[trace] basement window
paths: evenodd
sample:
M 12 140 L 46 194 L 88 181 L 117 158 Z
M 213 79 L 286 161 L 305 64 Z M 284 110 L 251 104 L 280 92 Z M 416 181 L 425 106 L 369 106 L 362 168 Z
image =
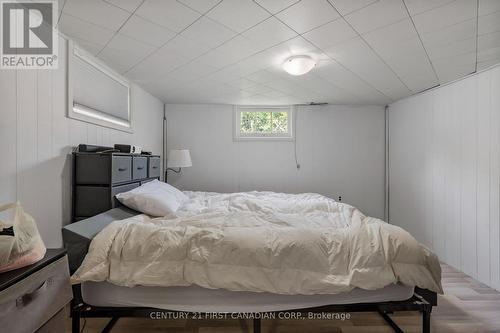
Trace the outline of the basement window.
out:
M 290 106 L 236 106 L 234 109 L 234 122 L 235 126 L 234 137 L 235 140 L 247 140 L 251 139 L 264 140 L 293 140 L 293 108 Z

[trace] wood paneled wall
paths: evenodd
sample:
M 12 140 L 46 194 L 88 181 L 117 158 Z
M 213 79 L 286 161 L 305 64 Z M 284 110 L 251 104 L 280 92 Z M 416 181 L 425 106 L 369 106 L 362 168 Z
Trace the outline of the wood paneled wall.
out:
M 82 143 L 102 145 L 111 145 L 115 143 L 135 143 L 158 154 L 162 152 L 162 130 L 163 102 L 136 86 L 132 87 L 131 106 L 134 118 L 134 133 L 131 134 L 67 118 L 67 41 L 61 37 L 59 43 L 59 68 L 55 70 L 0 70 L 0 150 L 2 154 L 0 165 L 0 204 L 19 200 L 27 211 L 34 217 L 47 247 L 61 247 L 61 226 L 69 222 L 71 213 L 71 164 L 70 153 L 73 146 Z
M 500 142 L 500 65 L 440 88 L 396 102 L 389 107 L 389 134 L 390 222 L 402 226 L 435 251 L 442 260 L 500 291 L 499 204 Z

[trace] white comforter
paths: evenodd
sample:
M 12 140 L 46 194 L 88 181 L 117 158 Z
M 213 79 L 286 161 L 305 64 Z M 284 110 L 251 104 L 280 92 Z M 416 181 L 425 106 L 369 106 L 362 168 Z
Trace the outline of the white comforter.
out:
M 186 192 L 190 200 L 173 216 L 152 219 L 144 214 L 112 223 L 96 236 L 83 263 L 72 278 L 73 284 L 85 281 L 106 281 L 123 286 L 186 286 L 194 284 L 207 288 L 221 288 L 238 291 L 267 292 L 285 294 L 331 294 L 349 291 L 356 287 L 373 290 L 396 282 L 442 292 L 440 281 L 440 266 L 436 256 L 404 230 L 375 218 L 367 217 L 353 207 L 317 194 L 301 194 L 295 195 L 267 192 L 253 192 L 226 194 L 199 192 Z

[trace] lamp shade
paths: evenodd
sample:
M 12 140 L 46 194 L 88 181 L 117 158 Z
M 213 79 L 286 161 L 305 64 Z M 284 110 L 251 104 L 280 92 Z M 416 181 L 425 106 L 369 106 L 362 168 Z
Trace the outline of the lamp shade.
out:
M 167 163 L 167 167 L 172 168 L 178 168 L 191 167 L 192 163 L 189 150 L 185 149 L 181 149 L 183 150 L 170 150 L 168 157 Z

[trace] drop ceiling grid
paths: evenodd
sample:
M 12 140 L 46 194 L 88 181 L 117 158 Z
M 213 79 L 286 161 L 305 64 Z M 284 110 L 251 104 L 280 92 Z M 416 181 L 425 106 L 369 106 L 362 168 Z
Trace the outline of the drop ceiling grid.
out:
M 154 52 L 153 52 L 144 58 L 141 62 L 148 58 L 150 56 L 154 54 L 157 50 Z M 139 64 L 140 62 L 139 63 L 133 66 L 132 69 Z M 126 72 L 129 72 L 131 69 L 130 69 Z M 261 52 L 263 51 L 258 51 Z M 71 0 L 67 0 L 69 1 Z M 108 60 L 107 58 L 106 60 Z M 175 70 L 174 68 L 173 70 Z M 126 74 L 128 73 L 124 73 Z
M 462 68 L 471 61 L 469 54 L 461 54 L 452 61 L 445 61 L 441 56 L 467 51 L 468 43 L 460 40 L 451 45 L 433 44 L 432 36 L 447 30 L 452 31 L 449 25 L 422 35 L 414 18 L 433 14 L 449 6 L 466 6 L 463 2 L 472 0 L 436 0 L 431 2 L 418 0 L 325 0 L 255 0 L 246 2 L 247 11 L 255 14 L 242 23 L 226 17 L 239 8 L 240 0 L 188 0 L 170 1 L 167 5 L 187 11 L 188 20 L 170 32 L 172 39 L 140 41 L 141 33 L 132 34 L 134 29 L 123 29 L 130 20 L 138 17 L 166 31 L 165 27 L 139 15 L 145 3 L 150 7 L 149 12 L 154 12 L 154 5 L 162 0 L 130 0 L 125 2 L 113 0 L 88 0 L 85 5 L 108 8 L 112 5 L 120 14 L 104 24 L 107 29 L 98 24 L 102 13 L 90 18 L 70 16 L 67 12 L 78 14 L 72 6 L 75 0 L 60 0 L 62 29 L 68 35 L 90 48 L 112 66 L 118 67 L 121 72 L 167 102 L 171 97 L 180 96 L 184 101 L 188 97 L 194 102 L 225 102 L 220 97 L 252 103 L 252 98 L 272 103 L 276 97 L 281 102 L 307 102 L 321 98 L 334 103 L 351 103 L 359 97 L 360 104 L 367 103 L 382 104 L 411 94 L 436 83 L 437 78 L 444 84 L 446 78 L 464 74 Z M 424 68 L 423 59 L 427 58 L 429 69 L 420 71 L 405 68 L 405 61 L 410 59 L 385 52 L 380 46 L 370 42 L 369 34 L 407 19 L 411 20 L 423 53 L 411 60 Z M 478 0 L 479 11 L 475 12 L 477 24 L 475 30 L 474 66 L 491 64 L 500 60 L 499 26 L 495 19 L 500 10 L 499 0 Z M 355 33 L 340 44 L 343 48 L 356 38 L 363 40 L 357 47 L 373 55 L 363 55 L 371 67 L 358 60 L 357 64 L 348 57 L 343 63 L 334 57 L 335 46 L 327 49 L 313 37 L 315 29 L 321 38 L 321 29 L 325 30 L 343 20 Z M 317 54 L 321 59 L 314 71 L 301 79 L 287 76 L 276 62 L 276 57 L 283 53 L 297 54 L 301 48 L 292 49 L 294 42 L 303 46 L 307 53 Z M 371 22 L 371 27 L 361 22 L 370 20 L 365 13 L 383 11 L 386 5 L 394 8 L 392 16 Z M 314 14 L 303 21 L 296 18 L 298 8 L 322 8 L 316 21 Z M 263 71 L 268 71 L 273 77 L 272 82 L 253 82 L 251 75 Z M 219 40 L 210 40 L 211 30 L 196 42 L 196 27 L 202 34 L 204 28 L 211 25 Z M 142 45 L 141 51 L 126 52 L 126 38 L 138 40 L 129 44 Z M 183 39 L 191 40 L 191 44 L 199 44 L 195 52 L 189 53 L 194 45 L 182 44 Z M 256 84 L 241 86 L 237 81 L 243 78 Z M 169 80 L 180 80 L 183 84 L 171 84 Z M 95 26 L 93 33 L 86 35 L 83 31 L 92 32 L 91 25 Z M 410 44 L 417 50 L 417 39 Z M 337 73 L 346 83 L 332 76 Z M 92 8 L 86 8 L 87 14 L 92 14 Z M 327 12 L 325 5 L 329 6 L 333 12 Z M 456 10 L 457 17 L 465 13 Z M 444 81 L 439 76 L 440 69 L 443 73 Z M 209 39 L 208 46 L 200 46 Z M 453 26 L 464 22 L 451 22 Z M 106 31 L 112 31 L 111 39 Z

